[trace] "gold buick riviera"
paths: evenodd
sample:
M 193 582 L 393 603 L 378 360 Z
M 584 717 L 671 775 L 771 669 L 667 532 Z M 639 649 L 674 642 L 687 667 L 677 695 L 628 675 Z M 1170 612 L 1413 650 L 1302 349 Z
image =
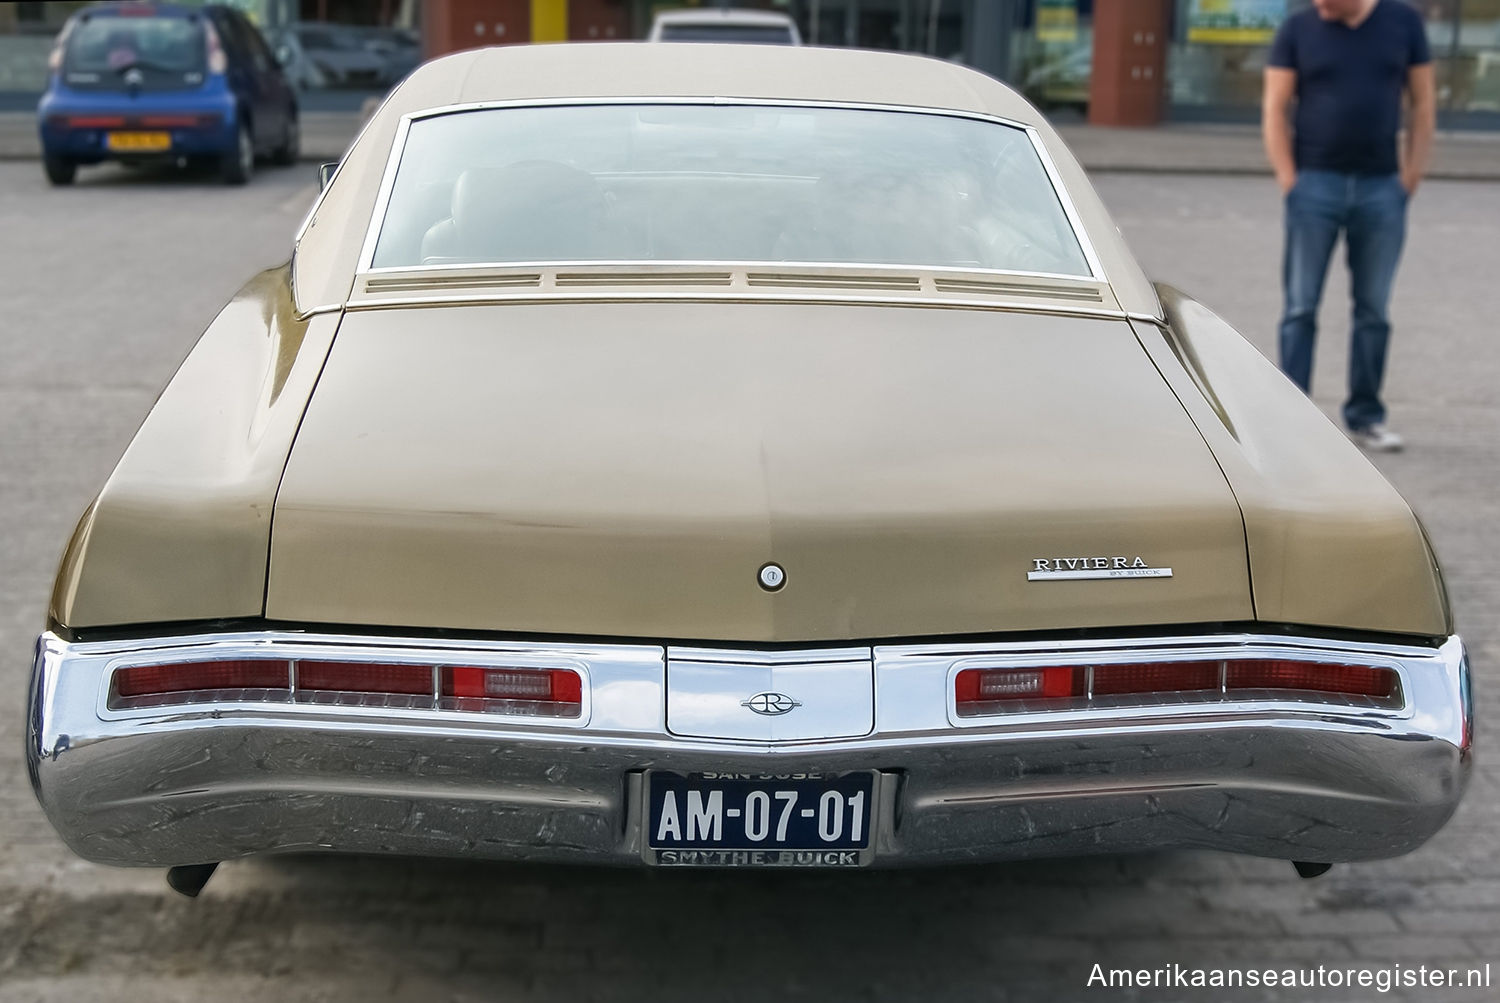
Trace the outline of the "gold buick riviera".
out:
M 443 57 L 413 72 L 369 122 L 309 212 L 288 264 L 255 277 L 214 320 L 155 405 L 66 548 L 32 678 L 27 756 L 37 797 L 68 845 L 91 861 L 168 867 L 175 887 L 195 894 L 218 861 L 256 853 L 323 850 L 674 866 L 885 866 L 1203 847 L 1295 861 L 1302 872 L 1413 851 L 1456 810 L 1471 760 L 1468 667 L 1428 539 L 1403 498 L 1286 378 L 1206 307 L 1145 277 L 1079 166 L 1044 119 L 1005 85 L 963 67 L 915 56 L 785 47 L 598 44 L 492 48 Z

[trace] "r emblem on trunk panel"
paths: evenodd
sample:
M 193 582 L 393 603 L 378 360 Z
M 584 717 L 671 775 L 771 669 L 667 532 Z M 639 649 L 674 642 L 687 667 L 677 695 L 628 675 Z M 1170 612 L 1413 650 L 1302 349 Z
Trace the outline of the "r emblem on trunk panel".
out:
M 800 706 L 800 702 L 785 694 L 777 692 L 764 692 L 753 695 L 740 704 L 758 714 L 766 716 L 778 716 L 783 715 Z

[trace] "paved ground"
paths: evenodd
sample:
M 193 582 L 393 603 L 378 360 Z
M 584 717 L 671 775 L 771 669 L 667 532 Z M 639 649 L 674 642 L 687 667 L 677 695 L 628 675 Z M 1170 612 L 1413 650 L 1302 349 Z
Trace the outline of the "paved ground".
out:
M 1258 125 L 1173 123 L 1153 128 L 1107 128 L 1065 123 L 1058 127 L 1069 146 L 1088 170 L 1113 172 L 1269 174 Z M 1436 137 L 1431 175 L 1438 178 L 1500 180 L 1500 133 L 1480 130 L 1442 132 Z
M 1300 882 L 1286 864 L 1197 852 L 904 873 L 751 876 L 508 867 L 405 860 L 305 858 L 228 863 L 196 902 L 169 894 L 159 872 L 102 869 L 71 857 L 33 804 L 19 756 L 24 675 L 62 542 L 165 380 L 216 310 L 246 275 L 281 258 L 312 193 L 309 167 L 264 172 L 246 189 L 227 189 L 211 180 L 100 170 L 71 190 L 48 190 L 35 163 L 0 167 L 0 631 L 0 687 L 14 696 L 0 707 L 0 1001 L 229 1000 L 994 1000 L 1494 1000 L 1500 991 L 1305 991 L 1129 993 L 1087 989 L 1091 966 L 1358 964 L 1491 964 L 1500 986 L 1500 769 L 1491 728 L 1480 730 L 1480 766 L 1459 816 L 1421 852 Z M 1398 287 L 1390 404 L 1411 451 L 1379 462 L 1423 515 L 1444 561 L 1459 617 L 1477 660 L 1480 717 L 1497 720 L 1500 688 L 1500 347 L 1493 310 L 1494 264 L 1500 260 L 1500 185 L 1433 182 L 1417 196 L 1407 262 Z M 1152 273 L 1194 291 L 1268 350 L 1276 306 L 1277 202 L 1262 178 L 1103 176 L 1100 188 Z M 1336 408 L 1343 364 L 1343 280 L 1331 281 L 1317 400 Z

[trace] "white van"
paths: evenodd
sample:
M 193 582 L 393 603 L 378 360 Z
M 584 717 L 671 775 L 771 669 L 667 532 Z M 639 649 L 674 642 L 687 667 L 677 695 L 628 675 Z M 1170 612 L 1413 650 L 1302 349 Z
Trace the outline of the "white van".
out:
M 795 22 L 786 14 L 766 11 L 723 8 L 699 8 L 664 11 L 656 14 L 647 40 L 653 42 L 724 42 L 801 45 L 802 40 Z

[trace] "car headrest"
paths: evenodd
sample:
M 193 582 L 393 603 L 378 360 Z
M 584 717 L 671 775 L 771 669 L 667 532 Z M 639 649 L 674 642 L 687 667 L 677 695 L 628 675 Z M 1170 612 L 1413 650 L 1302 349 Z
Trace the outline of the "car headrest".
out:
M 459 255 L 502 261 L 582 258 L 592 256 L 605 220 L 606 205 L 602 191 L 589 173 L 562 163 L 546 161 L 521 161 L 501 167 L 474 168 L 461 173 L 454 185 L 451 207 Z

